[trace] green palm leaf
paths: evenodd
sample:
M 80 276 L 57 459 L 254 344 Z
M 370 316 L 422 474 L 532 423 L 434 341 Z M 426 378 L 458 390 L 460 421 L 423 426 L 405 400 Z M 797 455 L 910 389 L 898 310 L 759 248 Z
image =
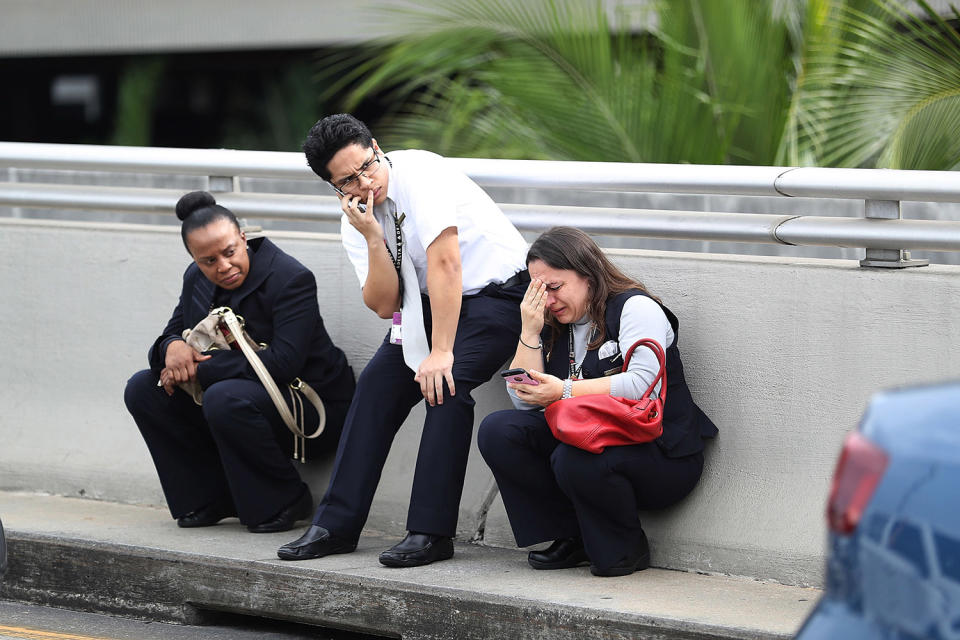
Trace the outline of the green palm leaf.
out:
M 633 15 L 622 11 L 611 19 L 601 3 L 576 0 L 528 0 L 522 3 L 493 0 L 432 0 L 419 11 L 397 12 L 396 19 L 406 23 L 408 33 L 399 41 L 382 43 L 365 58 L 328 58 L 321 61 L 321 80 L 328 96 L 341 96 L 345 110 L 352 110 L 375 94 L 394 105 L 376 125 L 382 143 L 425 147 L 449 155 L 623 161 L 717 163 L 733 162 L 769 163 L 778 147 L 789 97 L 789 43 L 787 21 L 764 4 L 749 0 L 687 0 L 657 4 L 656 28 L 641 34 L 632 29 Z
M 796 103 L 805 120 L 793 122 L 797 150 L 821 165 L 853 167 L 868 166 L 908 169 L 956 169 L 960 161 L 960 34 L 921 0 L 924 11 L 922 16 L 913 15 L 893 0 L 875 0 L 865 7 L 843 6 L 836 13 L 836 24 L 844 37 L 822 41 L 813 49 L 805 83 L 798 91 Z

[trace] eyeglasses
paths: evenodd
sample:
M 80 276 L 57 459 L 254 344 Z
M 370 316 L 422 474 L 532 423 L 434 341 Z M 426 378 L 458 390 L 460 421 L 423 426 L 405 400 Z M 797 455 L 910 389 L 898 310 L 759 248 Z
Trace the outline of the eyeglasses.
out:
M 336 183 L 330 183 L 340 196 L 346 196 L 345 191 L 358 187 L 361 176 L 370 179 L 379 171 L 381 164 L 380 158 L 375 150 L 373 157 L 362 165 L 357 173 Z

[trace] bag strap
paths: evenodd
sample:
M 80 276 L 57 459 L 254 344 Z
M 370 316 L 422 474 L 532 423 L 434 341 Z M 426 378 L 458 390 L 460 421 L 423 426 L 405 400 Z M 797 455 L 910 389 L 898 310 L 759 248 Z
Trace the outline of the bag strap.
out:
M 322 401 L 314 390 L 309 385 L 298 378 L 291 384 L 291 388 L 298 390 L 311 402 L 317 410 L 319 417 L 319 423 L 315 433 L 306 436 L 304 429 L 296 421 L 273 378 L 255 351 L 243 337 L 243 328 L 240 324 L 234 312 L 227 306 L 216 310 L 226 323 L 229 330 L 234 334 L 237 343 L 271 398 L 288 429 L 296 436 L 302 438 L 315 438 L 321 434 L 325 426 L 325 411 Z
M 653 351 L 656 356 L 659 363 L 659 371 L 647 389 L 641 397 L 649 397 L 659 381 L 661 385 L 659 396 L 661 403 L 665 402 L 666 389 L 667 385 L 665 362 L 665 352 L 659 342 L 650 338 L 642 338 L 633 343 L 626 353 L 621 371 L 626 372 L 633 353 L 636 348 L 641 345 L 647 347 Z
M 290 385 L 291 389 L 299 391 L 315 408 L 318 414 L 319 420 L 318 426 L 314 433 L 310 435 L 304 435 L 303 437 L 311 439 L 315 438 L 321 434 L 325 427 L 326 417 L 324 404 L 315 390 L 306 382 L 297 377 Z

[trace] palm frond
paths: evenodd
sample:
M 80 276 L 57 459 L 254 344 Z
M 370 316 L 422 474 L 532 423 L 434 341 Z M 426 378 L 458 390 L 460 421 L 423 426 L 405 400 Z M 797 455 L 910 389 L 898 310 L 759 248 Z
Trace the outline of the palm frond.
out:
M 685 0 L 658 5 L 660 27 L 651 34 L 634 34 L 629 16 L 611 19 L 600 0 L 528 0 L 521 3 L 502 0 L 427 0 L 419 10 L 397 10 L 394 15 L 408 29 L 402 40 L 383 43 L 364 59 L 330 59 L 321 61 L 320 81 L 330 95 L 339 94 L 345 109 L 351 110 L 372 95 L 384 96 L 392 106 L 377 125 L 378 137 L 460 155 L 500 155 L 567 159 L 715 163 L 734 161 L 769 162 L 777 145 L 789 89 L 782 63 L 786 23 L 751 0 Z M 756 52 L 757 43 L 771 51 Z
M 836 24 L 843 38 L 813 45 L 804 85 L 799 88 L 795 99 L 799 116 L 793 123 L 796 150 L 815 158 L 818 164 L 829 166 L 875 166 L 911 169 L 951 169 L 957 166 L 960 143 L 960 37 L 955 28 L 921 0 L 922 14 L 913 14 L 895 0 L 873 0 L 868 6 L 843 6 L 836 13 Z

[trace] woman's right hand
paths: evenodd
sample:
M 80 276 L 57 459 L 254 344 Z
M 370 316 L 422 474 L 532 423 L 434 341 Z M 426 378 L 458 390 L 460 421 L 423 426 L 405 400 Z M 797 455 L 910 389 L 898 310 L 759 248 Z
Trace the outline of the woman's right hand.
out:
M 538 344 L 545 319 L 545 304 L 547 296 L 545 283 L 537 279 L 532 279 L 520 304 L 521 318 L 522 322 L 521 337 L 527 344 Z
M 160 374 L 160 382 L 169 396 L 172 394 L 176 385 L 195 379 L 197 364 L 208 359 L 212 356 L 202 354 L 182 340 L 171 341 L 167 346 L 165 360 L 165 367 Z

